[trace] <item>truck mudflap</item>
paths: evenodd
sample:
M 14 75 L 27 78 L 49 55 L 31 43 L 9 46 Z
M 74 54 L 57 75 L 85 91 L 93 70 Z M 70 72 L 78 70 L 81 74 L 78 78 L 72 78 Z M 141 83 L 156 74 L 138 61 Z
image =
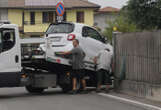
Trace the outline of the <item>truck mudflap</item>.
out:
M 0 72 L 0 87 L 19 87 L 21 82 L 21 72 Z

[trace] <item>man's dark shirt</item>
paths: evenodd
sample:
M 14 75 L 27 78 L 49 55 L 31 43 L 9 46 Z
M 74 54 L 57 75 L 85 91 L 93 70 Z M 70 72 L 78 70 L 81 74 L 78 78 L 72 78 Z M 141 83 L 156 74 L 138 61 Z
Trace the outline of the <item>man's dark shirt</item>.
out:
M 72 69 L 77 69 L 75 70 L 83 69 L 84 68 L 84 64 L 83 61 L 85 57 L 85 54 L 83 50 L 80 46 L 78 46 L 76 47 L 71 50 L 72 58 Z

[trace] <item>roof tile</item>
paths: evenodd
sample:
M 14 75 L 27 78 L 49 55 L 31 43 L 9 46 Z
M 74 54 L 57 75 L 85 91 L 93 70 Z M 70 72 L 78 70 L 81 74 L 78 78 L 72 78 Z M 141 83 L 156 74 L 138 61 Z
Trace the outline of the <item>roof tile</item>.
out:
M 0 8 L 44 8 L 48 9 L 48 8 L 52 9 L 53 8 L 54 10 L 57 2 L 57 0 L 0 0 Z M 64 0 L 65 9 L 66 8 L 99 8 L 100 6 L 96 4 L 89 2 L 85 0 Z
M 120 10 L 120 9 L 112 7 L 106 7 L 105 8 L 101 8 L 101 9 L 97 11 L 99 12 L 119 12 Z

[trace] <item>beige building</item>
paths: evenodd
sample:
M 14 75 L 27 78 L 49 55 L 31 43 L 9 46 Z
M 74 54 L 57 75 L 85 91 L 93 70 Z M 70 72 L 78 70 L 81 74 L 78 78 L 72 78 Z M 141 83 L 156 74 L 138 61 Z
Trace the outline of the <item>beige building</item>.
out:
M 58 0 L 0 0 L 0 20 L 8 20 L 12 22 L 10 23 L 16 24 L 18 25 L 22 33 L 26 36 L 42 36 L 48 27 L 50 23 L 53 23 L 57 21 L 56 6 Z M 64 19 L 62 21 L 83 23 L 88 25 L 93 26 L 94 22 L 94 12 L 100 8 L 98 5 L 87 1 L 81 0 L 63 0 L 65 8 Z

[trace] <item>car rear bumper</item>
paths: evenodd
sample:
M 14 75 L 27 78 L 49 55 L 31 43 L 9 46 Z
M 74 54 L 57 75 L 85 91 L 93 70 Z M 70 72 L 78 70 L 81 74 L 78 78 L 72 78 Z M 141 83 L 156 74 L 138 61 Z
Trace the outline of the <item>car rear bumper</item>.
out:
M 69 59 L 64 58 L 55 56 L 48 56 L 46 59 L 46 61 L 53 63 L 61 64 L 70 66 L 71 64 L 71 60 Z

